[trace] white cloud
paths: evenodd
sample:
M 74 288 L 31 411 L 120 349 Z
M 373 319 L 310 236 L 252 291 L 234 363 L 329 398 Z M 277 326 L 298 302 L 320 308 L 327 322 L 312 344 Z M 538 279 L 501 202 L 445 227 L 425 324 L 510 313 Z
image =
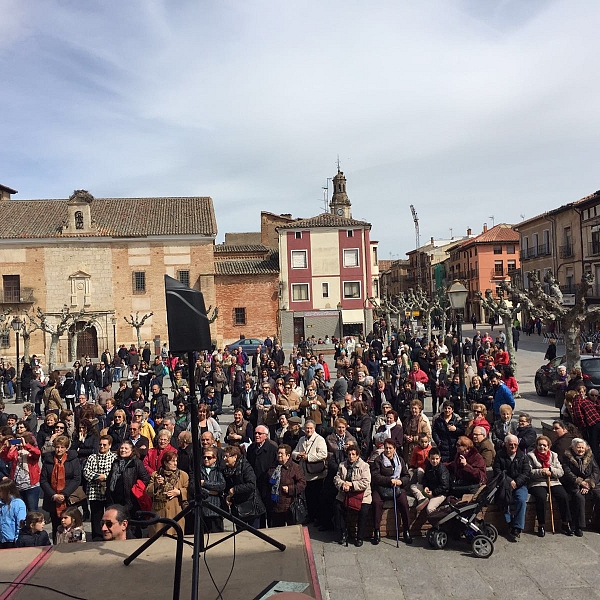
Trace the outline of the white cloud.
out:
M 340 155 L 355 216 L 373 222 L 372 237 L 381 241 L 381 256 L 404 253 L 415 245 L 409 204 L 414 204 L 420 216 L 422 240 L 462 233 L 470 226 L 476 233 L 493 213 L 496 221 L 514 222 L 585 195 L 599 187 L 596 173 L 600 121 L 595 107 L 598 88 L 594 75 L 599 56 L 595 40 L 600 18 L 600 7 L 593 1 L 443 0 L 427 3 L 397 2 L 203 2 L 117 1 L 94 4 L 62 1 L 4 2 L 0 27 L 0 72 L 5 90 L 0 126 L 5 142 L 0 150 L 3 184 L 20 189 L 22 197 L 66 197 L 74 188 L 86 187 L 96 195 L 209 194 L 215 201 L 220 232 L 258 228 L 260 209 L 310 216 L 322 210 L 322 186 L 335 172 L 335 156 Z

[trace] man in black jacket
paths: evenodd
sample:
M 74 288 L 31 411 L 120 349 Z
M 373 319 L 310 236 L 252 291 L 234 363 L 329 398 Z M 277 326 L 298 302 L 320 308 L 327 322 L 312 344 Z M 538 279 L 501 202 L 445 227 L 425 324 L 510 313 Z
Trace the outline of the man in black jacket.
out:
M 95 374 L 95 384 L 98 391 L 104 388 L 108 385 L 112 385 L 112 375 L 108 366 L 101 360 L 96 369 Z
M 254 437 L 254 441 L 247 449 L 246 457 L 255 472 L 257 484 L 257 488 L 265 505 L 270 501 L 271 487 L 269 483 L 268 470 L 277 465 L 277 445 L 269 440 L 269 430 L 265 425 L 260 425 L 255 428 Z M 264 514 L 260 517 L 261 521 L 260 527 L 265 527 L 266 523 L 266 518 Z
M 167 395 L 162 392 L 162 387 L 157 383 L 152 384 L 152 395 L 150 401 L 150 417 L 155 423 L 155 429 L 158 429 L 166 413 L 170 412 L 170 404 Z
M 94 400 L 96 392 L 95 388 L 96 370 L 95 366 L 92 363 L 89 357 L 85 359 L 85 365 L 82 371 L 82 378 L 85 390 L 86 395 L 88 400 Z
M 527 485 L 531 474 L 531 466 L 527 455 L 519 449 L 519 440 L 516 435 L 508 434 L 504 441 L 504 447 L 500 449 L 496 455 L 493 466 L 494 477 L 504 472 L 506 482 L 512 490 L 512 500 L 515 507 L 514 516 L 511 516 L 510 505 L 504 506 L 506 522 L 511 525 L 510 529 L 509 540 L 514 542 L 518 540 L 525 524 L 525 516 L 528 493 Z

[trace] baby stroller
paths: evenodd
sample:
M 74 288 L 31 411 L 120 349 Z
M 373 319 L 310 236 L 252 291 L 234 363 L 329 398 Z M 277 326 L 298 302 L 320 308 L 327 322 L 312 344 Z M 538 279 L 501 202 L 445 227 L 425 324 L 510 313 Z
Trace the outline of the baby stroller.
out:
M 494 550 L 494 543 L 499 535 L 495 525 L 487 524 L 477 516 L 481 510 L 492 502 L 499 487 L 502 474 L 492 479 L 476 493 L 472 500 L 463 502 L 455 502 L 448 500 L 435 511 L 429 515 L 428 520 L 432 526 L 427 535 L 428 542 L 434 549 L 443 549 L 447 544 L 450 535 L 459 538 L 464 538 L 470 543 L 474 555 L 479 558 L 489 558 Z

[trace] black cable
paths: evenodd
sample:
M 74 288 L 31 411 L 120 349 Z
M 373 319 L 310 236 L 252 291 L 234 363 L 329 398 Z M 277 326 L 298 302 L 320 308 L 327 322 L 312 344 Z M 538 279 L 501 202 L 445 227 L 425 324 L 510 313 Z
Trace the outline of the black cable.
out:
M 234 534 L 233 539 L 233 556 L 231 568 L 227 578 L 221 589 L 217 585 L 213 577 L 209 566 L 206 557 L 207 552 L 205 549 L 203 558 L 207 571 L 215 589 L 218 595 L 217 594 L 216 600 L 223 600 L 222 594 L 228 584 L 233 572 L 235 566 L 236 556 L 236 537 Z M 210 538 L 210 535 L 207 531 L 207 538 L 205 547 L 208 547 Z
M 88 599 L 73 595 L 72 595 L 52 587 L 43 585 L 23 582 L 5 581 L 0 581 L 0 585 L 2 584 L 6 584 L 10 586 L 26 586 L 38 588 L 47 590 L 51 591 L 68 598 L 72 598 L 74 600 L 86 600 Z

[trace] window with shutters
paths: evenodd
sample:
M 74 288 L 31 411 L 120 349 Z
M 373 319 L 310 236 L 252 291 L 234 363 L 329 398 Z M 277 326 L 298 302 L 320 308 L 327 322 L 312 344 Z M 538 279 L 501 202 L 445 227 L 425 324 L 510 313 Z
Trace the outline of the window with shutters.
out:
M 145 272 L 141 271 L 133 272 L 133 294 L 141 294 L 146 292 L 146 285 Z
M 10 333 L 8 332 L 3 332 L 1 333 L 0 334 L 0 348 L 9 348 L 10 346 Z
M 292 302 L 309 301 L 309 287 L 308 283 L 304 283 L 300 284 L 292 284 L 291 289 L 292 287 Z
M 291 255 L 291 265 L 293 269 L 303 269 L 307 268 L 307 250 L 292 250 Z
M 348 268 L 357 267 L 359 266 L 359 249 L 344 249 L 343 259 L 344 267 Z
M 3 275 L 4 303 L 16 303 L 20 302 L 20 275 Z

